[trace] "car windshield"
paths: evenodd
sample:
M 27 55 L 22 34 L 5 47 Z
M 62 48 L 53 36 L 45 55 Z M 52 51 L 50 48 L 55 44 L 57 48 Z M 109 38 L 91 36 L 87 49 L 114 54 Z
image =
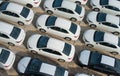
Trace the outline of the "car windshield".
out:
M 38 41 L 37 46 L 37 48 L 42 48 L 47 47 L 47 42 L 48 44 L 49 37 L 45 36 L 41 36 Z
M 118 45 L 120 48 L 120 37 L 118 37 Z
M 81 6 L 76 4 L 76 6 L 75 11 L 79 14 L 81 14 L 82 8 Z
M 106 15 L 108 14 L 104 13 L 98 13 L 97 16 L 97 18 L 96 18 L 98 22 L 106 21 Z
M 115 67 L 116 71 L 120 72 L 120 59 L 116 59 L 115 62 Z
M 71 51 L 71 45 L 66 43 L 65 43 L 63 51 L 63 53 L 67 55 L 68 57 Z
M 100 0 L 100 5 L 108 5 L 109 1 L 110 0 Z
M 2 2 L 0 5 L 0 11 L 5 10 L 7 7 L 9 3 L 10 2 Z
M 104 32 L 99 31 L 95 31 L 94 36 L 94 41 L 96 42 L 105 40 L 104 39 Z
M 57 17 L 53 16 L 49 16 L 46 21 L 46 26 L 54 26 L 55 24 L 55 20 L 56 22 Z
M 26 73 L 33 73 L 33 74 L 37 73 L 38 74 L 42 63 L 43 62 L 37 59 L 31 59 L 30 64 L 29 62 L 28 66 L 26 70 Z
M 54 0 L 53 5 L 53 7 L 61 7 L 62 1 L 64 0 Z
M 24 6 L 20 14 L 21 15 L 25 18 L 27 18 L 28 15 L 30 11 L 31 10 L 25 7 Z
M 73 23 L 71 23 L 71 26 L 69 30 L 70 31 L 74 34 L 76 33 L 77 29 L 77 25 Z
M 91 65 L 95 65 L 100 64 L 101 58 L 102 55 L 100 53 L 96 52 L 91 52 L 90 57 L 90 58 L 89 64 Z
M 0 53 L 0 62 L 5 63 L 7 60 L 10 54 L 10 52 L 4 49 L 2 49 L 2 51 Z
M 64 76 L 65 73 L 65 69 L 61 67 L 57 67 L 56 70 L 55 75 L 53 76 Z
M 10 36 L 14 38 L 15 39 L 17 39 L 21 31 L 21 29 L 16 27 L 13 27 L 13 29 L 11 33 L 10 32 Z

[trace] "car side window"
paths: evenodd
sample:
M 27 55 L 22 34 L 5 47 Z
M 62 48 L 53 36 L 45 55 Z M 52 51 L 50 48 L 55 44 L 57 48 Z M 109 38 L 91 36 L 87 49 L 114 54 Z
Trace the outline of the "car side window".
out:
M 15 13 L 13 13 L 9 11 L 4 11 L 1 13 L 8 15 L 16 17 L 18 17 L 20 16 Z
M 104 7 L 112 10 L 119 11 L 120 11 L 120 9 L 116 7 L 110 6 L 106 6 Z
M 52 29 L 60 32 L 67 33 L 68 33 L 66 30 L 58 27 L 49 27 Z
M 7 38 L 9 38 L 7 35 L 0 33 L 0 37 Z
M 70 10 L 65 8 L 56 8 L 60 11 L 62 11 L 67 13 L 74 14 L 73 11 Z
M 100 42 L 99 44 L 109 47 L 114 48 L 118 48 L 114 45 L 106 42 Z
M 118 28 L 118 26 L 114 24 L 112 24 L 108 22 L 102 22 L 102 24 L 110 27 L 117 28 Z
M 50 49 L 42 49 L 43 51 L 54 54 L 59 55 L 60 55 L 62 54 L 58 52 Z

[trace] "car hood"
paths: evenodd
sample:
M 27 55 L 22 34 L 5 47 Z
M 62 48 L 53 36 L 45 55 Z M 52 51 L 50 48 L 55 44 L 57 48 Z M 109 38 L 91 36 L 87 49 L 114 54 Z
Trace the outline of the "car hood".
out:
M 87 21 L 88 19 L 90 23 L 95 23 L 96 22 L 97 14 L 99 12 L 93 12 L 95 11 L 91 12 L 87 15 Z

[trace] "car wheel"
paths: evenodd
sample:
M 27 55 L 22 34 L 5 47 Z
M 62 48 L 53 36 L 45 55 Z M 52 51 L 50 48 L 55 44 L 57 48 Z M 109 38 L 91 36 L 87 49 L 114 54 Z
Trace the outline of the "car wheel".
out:
M 38 53 L 34 50 L 31 50 L 31 53 L 36 54 Z
M 20 21 L 18 21 L 18 24 L 22 26 L 24 25 L 24 23 Z
M 71 38 L 67 37 L 63 38 L 68 41 L 71 41 Z
M 100 9 L 99 8 L 95 8 L 92 10 L 96 11 L 100 11 Z
M 76 22 L 78 20 L 75 18 L 70 18 L 71 21 Z
M 50 10 L 47 10 L 47 13 L 51 15 L 54 13 Z
M 30 8 L 34 7 L 30 4 L 25 5 Z
M 10 42 L 7 43 L 11 46 L 15 46 L 16 45 Z
M 66 62 L 65 61 L 64 59 L 58 59 L 58 61 L 62 62 Z
M 85 45 L 91 48 L 94 46 L 91 44 L 89 44 Z
M 114 35 L 119 35 L 120 33 L 118 32 L 113 32 Z
M 92 28 L 96 28 L 97 26 L 94 24 L 90 24 L 91 29 Z
M 39 29 L 40 32 L 45 33 L 47 31 L 45 30 L 41 28 L 42 29 Z
M 109 52 L 114 55 L 118 55 L 119 53 L 114 51 L 113 52 Z
M 75 3 L 79 5 L 81 5 L 81 2 L 77 1 Z

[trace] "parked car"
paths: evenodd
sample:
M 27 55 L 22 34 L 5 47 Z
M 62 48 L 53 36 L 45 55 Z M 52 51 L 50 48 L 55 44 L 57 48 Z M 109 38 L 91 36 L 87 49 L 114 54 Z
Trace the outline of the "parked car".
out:
M 68 0 L 74 2 L 80 5 L 85 5 L 86 4 L 88 0 Z
M 29 76 L 68 76 L 68 71 L 65 69 L 61 67 L 49 64 L 38 59 L 38 58 L 24 57 L 18 62 L 17 70 L 18 68 L 18 72 L 22 75 Z
M 102 54 L 98 52 L 88 50 L 84 50 L 80 52 L 79 59 L 79 65 L 83 67 L 87 67 L 96 71 L 102 72 L 107 74 L 110 75 L 120 76 L 120 68 L 119 63 L 120 65 L 120 59 L 116 58 L 106 55 Z
M 72 21 L 82 21 L 82 19 L 83 19 L 85 14 L 85 10 L 84 7 L 81 6 L 69 1 L 65 0 L 46 0 L 44 4 L 44 8 L 47 13 L 51 15 L 51 14 L 55 13 L 54 14 L 70 19 Z
M 14 63 L 16 57 L 14 53 L 10 50 L 3 47 L 0 47 L 0 68 L 2 68 L 6 70 L 7 70 L 11 69 Z
M 99 29 L 100 30 L 101 30 L 113 33 L 113 34 L 118 35 L 120 34 L 120 21 L 119 17 L 114 16 L 106 13 L 96 12 L 92 11 L 94 12 L 90 12 L 87 16 L 87 18 L 86 18 L 88 23 L 90 27 Z
M 81 29 L 80 26 L 74 23 L 72 23 L 72 22 L 59 17 L 52 16 L 46 15 L 42 15 L 40 16 L 39 16 L 36 22 L 36 27 L 42 32 L 47 32 L 58 36 L 62 37 L 67 40 L 77 40 L 79 37 Z
M 23 42 L 25 38 L 26 33 L 25 32 L 22 28 L 19 28 L 11 24 L 10 24 L 0 21 L 0 41 L 2 41 L 8 43 L 8 44 L 13 46 L 16 45 L 21 45 Z
M 71 44 L 66 43 L 62 41 L 52 38 L 51 38 L 47 36 L 43 36 L 39 34 L 35 34 L 33 35 L 28 39 L 27 46 L 29 50 L 30 52 L 31 50 L 31 52 L 36 54 L 37 53 L 41 55 L 43 55 L 51 58 L 58 59 L 58 61 L 65 62 L 63 61 L 70 62 L 74 59 L 73 58 L 75 53 L 75 47 Z
M 42 0 L 4 0 L 7 1 L 11 1 L 25 5 L 30 8 L 34 7 L 38 7 L 40 5 L 41 1 Z
M 27 25 L 31 24 L 32 20 L 33 20 L 34 14 L 32 10 L 26 7 L 24 7 L 21 5 L 14 3 L 10 2 L 6 2 L 0 1 L 0 18 L 2 19 L 11 21 L 16 22 L 20 25 L 25 25 L 23 24 Z
M 120 54 L 120 37 L 114 35 L 110 33 L 103 32 L 94 30 L 90 29 L 92 30 L 88 30 L 84 33 L 83 38 L 84 41 L 86 46 L 95 48 L 101 50 L 107 51 L 113 54 Z
M 92 7 L 93 10 L 98 11 L 99 11 L 112 14 L 118 16 L 120 16 L 120 1 L 118 0 L 91 0 L 90 3 Z

